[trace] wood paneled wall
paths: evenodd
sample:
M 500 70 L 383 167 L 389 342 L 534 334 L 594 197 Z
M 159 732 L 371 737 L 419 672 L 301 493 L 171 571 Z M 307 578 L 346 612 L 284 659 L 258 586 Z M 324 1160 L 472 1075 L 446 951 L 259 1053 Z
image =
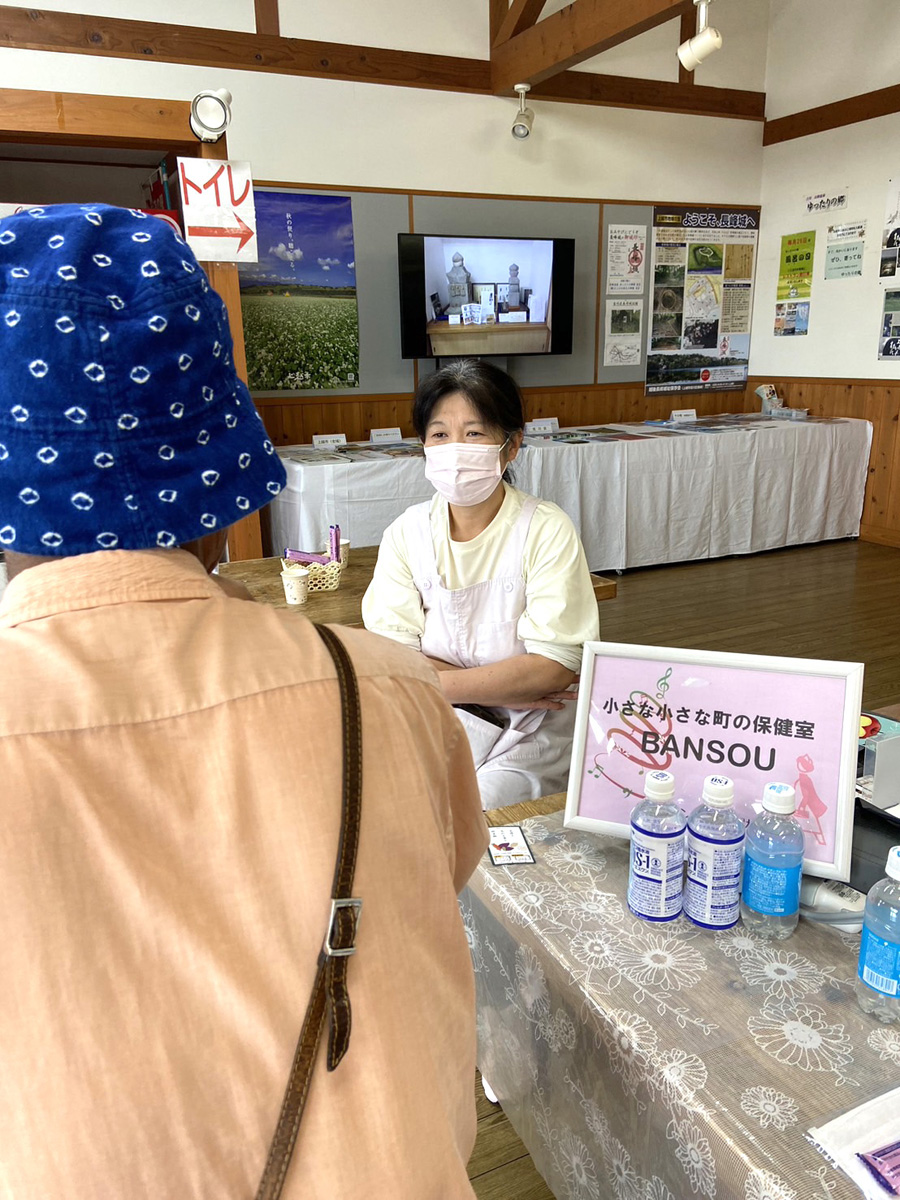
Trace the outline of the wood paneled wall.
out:
M 272 441 L 276 446 L 309 443 L 313 434 L 344 432 L 349 440 L 368 439 L 370 429 L 399 426 L 406 437 L 413 434 L 411 419 L 411 394 L 328 397 L 259 398 L 255 400 Z M 669 396 L 644 396 L 643 382 L 525 390 L 526 417 L 556 416 L 562 426 L 642 420 L 667 417 L 675 401 Z M 742 411 L 745 406 L 744 392 L 733 392 L 689 399 L 689 403 L 704 416 L 726 411 Z
M 315 434 L 343 432 L 349 441 L 368 439 L 371 428 L 387 428 L 399 426 L 405 436 L 412 436 L 413 431 L 410 419 L 412 398 L 410 394 L 321 397 L 265 398 L 253 397 L 272 442 L 277 446 L 309 444 Z
M 863 540 L 900 548 L 900 437 L 897 432 L 900 413 L 900 382 L 888 382 L 884 380 L 778 377 L 749 380 L 747 395 L 755 401 L 752 390 L 761 382 L 772 383 L 789 406 L 808 408 L 811 415 L 856 417 L 872 421 L 873 439 L 860 535 Z
M 753 391 L 762 381 L 774 384 L 789 406 L 809 408 L 812 415 L 859 417 L 873 422 L 873 441 L 861 528 L 861 539 L 900 548 L 900 384 L 867 379 L 764 378 L 749 379 L 746 391 L 680 398 L 665 395 L 645 397 L 643 383 L 538 389 L 525 389 L 527 419 L 555 415 L 563 426 L 642 420 L 667 417 L 674 404 L 695 406 L 700 416 L 727 411 L 759 411 L 759 402 Z M 399 426 L 405 435 L 412 435 L 410 394 L 326 398 L 304 397 L 260 399 L 256 401 L 272 441 L 277 445 L 309 443 L 314 433 L 345 432 L 349 441 L 367 439 L 371 428 Z

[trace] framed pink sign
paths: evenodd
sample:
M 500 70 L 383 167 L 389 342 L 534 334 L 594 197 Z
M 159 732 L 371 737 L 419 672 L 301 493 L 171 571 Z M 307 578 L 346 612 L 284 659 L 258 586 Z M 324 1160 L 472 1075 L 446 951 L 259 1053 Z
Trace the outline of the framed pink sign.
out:
M 699 801 L 703 779 L 709 774 L 727 775 L 735 781 L 735 808 L 748 822 L 760 810 L 763 787 L 770 782 L 790 783 L 798 795 L 796 816 L 806 835 L 804 870 L 821 877 L 849 879 L 863 664 L 650 647 L 599 641 L 585 644 L 565 819 L 565 825 L 628 837 L 631 811 L 643 797 L 643 780 L 649 771 L 668 770 L 676 777 L 676 793 L 688 813 Z

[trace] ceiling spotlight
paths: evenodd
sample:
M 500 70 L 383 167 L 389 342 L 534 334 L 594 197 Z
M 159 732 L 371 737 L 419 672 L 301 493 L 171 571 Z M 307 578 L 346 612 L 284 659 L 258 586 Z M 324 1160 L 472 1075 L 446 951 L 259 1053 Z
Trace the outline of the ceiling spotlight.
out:
M 721 34 L 714 28 L 708 25 L 708 14 L 709 0 L 693 0 L 698 10 L 698 34 L 679 45 L 677 55 L 683 67 L 688 71 L 692 71 L 715 51 L 721 48 L 723 41 Z
M 519 109 L 513 122 L 511 131 L 514 138 L 519 139 L 526 139 L 531 134 L 534 118 L 534 112 L 526 106 L 526 96 L 530 89 L 530 85 L 526 83 L 514 84 L 514 90 L 519 94 Z
M 225 88 L 212 91 L 204 91 L 195 96 L 191 103 L 190 126 L 193 133 L 201 142 L 216 142 L 222 137 L 231 121 L 232 94 Z

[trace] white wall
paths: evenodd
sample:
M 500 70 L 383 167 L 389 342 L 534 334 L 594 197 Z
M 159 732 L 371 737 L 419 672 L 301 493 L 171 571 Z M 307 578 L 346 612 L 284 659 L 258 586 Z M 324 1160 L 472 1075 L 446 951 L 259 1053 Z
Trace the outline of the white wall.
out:
M 765 91 L 768 27 L 770 0 L 716 0 L 710 5 L 709 22 L 723 35 L 723 46 L 694 72 L 695 83 L 703 86 Z M 579 65 L 576 69 L 598 73 L 678 82 L 677 48 L 680 40 L 680 18 L 659 26 Z M 550 0 L 542 12 L 547 16 L 572 0 Z
M 255 31 L 254 0 L 193 0 L 189 6 L 182 0 L 153 0 L 152 4 L 145 0 L 46 0 L 41 0 L 40 10 L 111 17 L 148 22 L 158 22 L 242 31 Z
M 876 354 L 882 288 L 878 276 L 880 233 L 888 177 L 900 173 L 891 153 L 900 136 L 899 114 L 763 149 L 760 124 L 535 101 L 535 132 L 525 143 L 509 136 L 514 100 L 75 55 L 0 50 L 0 78 L 4 87 L 189 99 L 201 88 L 227 85 L 236 97 L 229 143 L 232 157 L 250 159 L 257 179 L 307 184 L 608 199 L 763 203 L 763 212 L 753 329 L 751 373 L 896 378 L 900 364 L 878 362 Z M 774 0 L 733 0 L 714 0 L 709 17 L 725 36 L 725 47 L 697 71 L 698 84 L 765 89 L 770 118 L 897 83 L 900 25 L 888 0 Z M 487 57 L 487 0 L 280 0 L 283 34 L 470 57 Z M 813 228 L 819 233 L 808 336 L 775 339 L 772 328 L 781 235 Z M 802 205 L 805 195 L 849 186 L 850 205 L 840 216 L 869 221 L 862 279 L 824 281 L 824 216 L 809 218 Z M 662 79 L 676 79 L 677 20 L 581 65 L 581 69 Z M 254 0 L 206 0 L 185 11 L 181 0 L 155 0 L 151 18 L 252 31 Z M 151 8 L 144 0 L 49 0 L 43 8 L 147 19 Z M 553 13 L 565 0 L 550 0 L 546 12 Z
M 877 359 L 879 325 L 884 286 L 879 279 L 881 236 L 889 175 L 900 174 L 900 162 L 884 152 L 884 146 L 897 145 L 900 138 L 900 113 L 883 118 L 768 147 L 764 156 L 761 235 L 755 297 L 750 372 L 755 375 L 780 374 L 824 377 L 898 378 L 900 363 Z M 775 337 L 773 323 L 781 238 L 788 233 L 816 230 L 814 276 L 810 305 L 809 333 L 802 337 Z M 867 220 L 863 276 L 846 280 L 824 280 L 827 225 L 843 220 Z M 833 188 L 848 188 L 849 204 L 845 210 L 810 216 L 803 203 L 805 196 Z
M 517 195 L 746 203 L 758 203 L 762 149 L 760 123 L 535 101 L 536 120 L 533 136 L 520 143 L 509 134 L 516 103 L 510 99 L 187 66 L 0 48 L 0 74 L 4 87 L 187 99 L 203 88 L 227 86 L 234 95 L 234 120 L 228 136 L 231 157 L 250 159 L 256 179 L 284 182 Z
M 486 59 L 489 54 L 489 12 L 487 0 L 317 0 L 279 0 L 280 31 L 283 36 L 389 48 L 414 52 Z
M 257 181 L 515 196 L 584 197 L 624 201 L 759 203 L 762 168 L 761 123 L 535 101 L 534 134 L 522 143 L 509 134 L 516 103 L 510 99 L 150 62 L 0 48 L 0 77 L 3 87 L 187 100 L 204 88 L 226 86 L 234 95 L 234 120 L 228 136 L 231 157 L 250 159 Z M 487 0 L 354 0 L 280 0 L 283 34 L 476 57 L 487 57 Z M 698 83 L 762 88 L 765 67 L 762 49 L 769 0 L 717 0 L 712 10 L 726 46 L 698 72 Z M 588 69 L 674 80 L 679 23 L 675 20 L 582 66 Z M 177 12 L 176 0 L 157 0 L 152 18 L 253 29 L 252 0 L 223 0 Z M 142 0 L 57 0 L 55 6 L 147 20 L 150 6 Z
M 766 89 L 767 95 L 767 117 L 771 119 L 896 84 L 898 80 L 898 52 L 900 48 L 900 26 L 896 4 L 886 0 L 774 0 L 771 11 Z
M 900 376 L 900 363 L 876 358 L 884 284 L 879 281 L 880 248 L 888 179 L 900 174 L 900 162 L 893 151 L 900 137 L 900 113 L 764 148 L 761 188 L 762 222 L 756 284 L 750 374 L 894 379 Z M 772 118 L 896 83 L 900 30 L 895 11 L 880 0 L 867 0 L 848 9 L 843 0 L 779 0 L 773 6 L 768 62 L 767 113 Z M 800 337 L 775 337 L 773 327 L 781 239 L 783 235 L 815 229 L 817 236 L 808 335 Z M 840 221 L 868 221 L 862 277 L 846 280 L 824 280 L 827 225 Z M 846 210 L 810 216 L 803 203 L 806 195 L 847 188 L 850 202 Z

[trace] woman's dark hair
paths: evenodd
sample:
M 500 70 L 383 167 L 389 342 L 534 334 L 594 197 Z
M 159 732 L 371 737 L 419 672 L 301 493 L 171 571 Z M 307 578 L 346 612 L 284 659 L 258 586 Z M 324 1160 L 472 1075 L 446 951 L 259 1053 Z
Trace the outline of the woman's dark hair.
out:
M 413 401 L 412 420 L 416 434 L 424 441 L 428 424 L 438 402 L 450 395 L 458 393 L 465 397 L 488 426 L 501 430 L 506 436 L 524 429 L 524 404 L 520 390 L 514 380 L 505 372 L 492 364 L 476 359 L 460 359 L 427 376 L 420 382 Z

